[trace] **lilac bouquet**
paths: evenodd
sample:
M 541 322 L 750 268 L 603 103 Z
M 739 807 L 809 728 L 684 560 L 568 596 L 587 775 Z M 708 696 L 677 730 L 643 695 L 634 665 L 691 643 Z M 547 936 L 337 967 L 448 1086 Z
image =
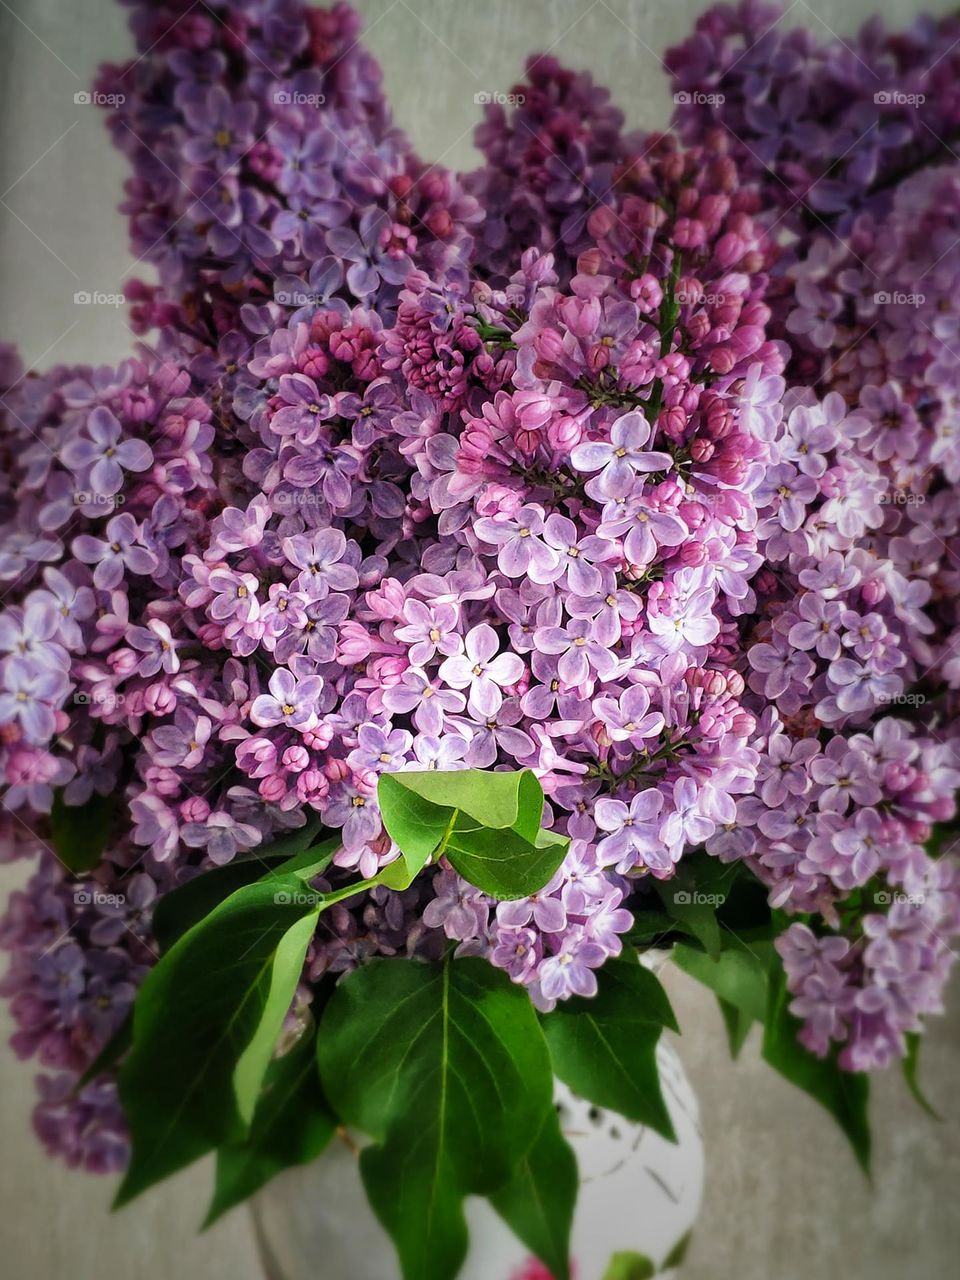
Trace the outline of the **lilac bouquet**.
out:
M 950 855 L 957 788 L 960 506 L 958 311 L 960 174 L 948 144 L 960 128 L 960 21 L 924 22 L 896 37 L 869 23 L 852 47 L 772 27 L 777 13 L 751 3 L 709 12 L 667 62 L 675 79 L 676 135 L 629 135 L 604 90 L 546 57 L 532 59 L 511 111 L 490 104 L 477 133 L 485 165 L 462 177 L 421 161 L 392 122 L 353 11 L 275 0 L 135 2 L 131 19 L 142 56 L 100 75 L 112 135 L 133 165 L 125 203 L 134 251 L 157 275 L 127 288 L 139 350 L 119 366 L 24 373 L 9 349 L 0 372 L 8 461 L 0 552 L 0 742 L 6 851 L 39 860 L 2 924 L 16 1053 L 40 1060 L 37 1135 L 69 1164 L 124 1174 L 121 1203 L 210 1150 L 219 1153 L 214 1218 L 284 1167 L 316 1158 L 340 1125 L 367 1134 L 360 1171 L 408 1280 L 454 1277 L 467 1250 L 463 1198 L 482 1193 L 558 1279 L 564 1278 L 578 1175 L 552 1106 L 552 1079 L 671 1136 L 653 1054 L 673 1012 L 638 951 L 659 946 L 718 995 L 735 1053 L 758 1021 L 768 1062 L 828 1106 L 868 1164 L 868 1072 L 901 1060 L 913 1090 L 924 1016 L 938 1012 L 960 920 L 960 877 Z

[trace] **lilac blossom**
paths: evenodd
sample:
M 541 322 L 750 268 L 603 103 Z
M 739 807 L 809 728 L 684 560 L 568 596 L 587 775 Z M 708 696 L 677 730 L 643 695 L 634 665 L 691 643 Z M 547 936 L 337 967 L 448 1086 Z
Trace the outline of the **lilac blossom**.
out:
M 106 497 L 114 496 L 122 488 L 125 471 L 142 472 L 148 469 L 154 460 L 152 450 L 142 439 L 122 439 L 122 427 L 108 407 L 101 405 L 91 411 L 86 428 L 89 437 L 74 437 L 63 449 L 60 456 L 65 465 L 82 478 L 87 477 L 94 493 Z
M 289 670 L 281 667 L 274 672 L 269 681 L 269 693 L 260 695 L 254 700 L 250 713 L 255 724 L 265 727 L 283 724 L 305 733 L 318 723 L 317 700 L 324 684 L 321 676 L 315 675 L 299 679 Z
M 499 643 L 496 634 L 490 626 L 483 623 L 467 632 L 464 638 L 464 654 L 445 658 L 439 669 L 440 678 L 453 689 L 469 689 L 468 699 L 483 716 L 495 715 L 503 701 L 502 687 L 516 683 L 523 671 L 523 664 L 517 655 L 509 653 L 498 654 Z

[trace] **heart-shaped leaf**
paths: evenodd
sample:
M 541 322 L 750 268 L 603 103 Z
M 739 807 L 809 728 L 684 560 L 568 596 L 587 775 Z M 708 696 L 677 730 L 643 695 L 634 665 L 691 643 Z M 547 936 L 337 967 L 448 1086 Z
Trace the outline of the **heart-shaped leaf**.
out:
M 462 1202 L 468 1194 L 490 1194 L 513 1177 L 536 1140 L 552 1101 L 552 1079 L 548 1052 L 528 995 L 502 972 L 480 959 L 468 958 L 431 965 L 405 960 L 376 959 L 344 979 L 325 1009 L 318 1038 L 318 1056 L 324 1091 L 340 1120 L 369 1134 L 375 1141 L 361 1153 L 361 1172 L 372 1206 L 398 1249 L 404 1280 L 453 1280 L 467 1251 L 467 1233 Z
M 498 899 L 524 898 L 547 884 L 564 858 L 570 841 L 540 829 L 543 807 L 543 790 L 532 771 L 506 772 L 466 770 L 451 772 L 432 771 L 386 774 L 379 780 L 378 800 L 386 829 L 401 851 L 402 858 L 380 872 L 379 881 L 394 889 L 405 889 L 431 858 L 444 854 L 462 877 Z
M 755 944 L 751 950 L 735 946 L 725 948 L 716 959 L 694 948 L 678 942 L 671 951 L 671 958 L 678 967 L 715 992 L 717 996 L 744 1013 L 752 1020 L 761 1021 L 765 1019 L 769 996 L 768 991 L 771 947 L 761 950 L 762 944 Z
M 543 809 L 543 793 L 538 780 L 531 770 L 505 771 L 468 769 L 459 771 L 411 771 L 388 775 L 405 788 L 432 804 L 448 810 L 457 810 L 473 818 L 483 827 L 515 830 L 532 843 L 540 828 Z
M 922 1038 L 919 1033 L 906 1033 L 907 1052 L 902 1062 L 902 1068 L 904 1079 L 912 1096 L 917 1103 L 931 1118 L 940 1121 L 941 1117 L 923 1092 L 918 1079 L 919 1055 Z
M 754 1024 L 754 1020 L 741 1009 L 729 1003 L 720 997 L 717 997 L 718 1005 L 725 1025 L 731 1057 L 737 1059 Z
M 653 886 L 660 898 L 666 912 L 682 931 L 697 939 L 712 958 L 717 958 L 721 950 L 721 936 L 717 910 L 724 897 L 723 892 L 704 889 L 699 879 L 695 879 L 691 869 L 681 865 L 676 874 L 668 880 L 654 880 Z
M 512 830 L 493 830 L 484 828 L 462 831 L 455 825 L 446 841 L 444 852 L 449 862 L 461 876 L 476 887 L 498 899 L 507 900 L 523 898 L 534 894 L 549 882 L 563 861 L 569 848 L 569 839 L 547 831 L 540 831 L 534 844 Z
M 603 1280 L 653 1280 L 657 1273 L 657 1269 L 653 1262 L 646 1256 L 633 1251 L 621 1251 L 614 1254 L 603 1276 Z
M 453 821 L 453 813 L 448 809 L 437 805 L 402 783 L 407 774 L 383 774 L 378 783 L 378 803 L 386 830 L 401 851 L 403 866 L 398 868 L 395 862 L 381 874 L 383 882 L 394 888 L 405 888 L 422 869 L 440 846 Z
M 656 1058 L 656 1046 L 663 1027 L 678 1028 L 665 991 L 654 974 L 633 960 L 609 960 L 598 973 L 598 994 L 590 999 L 576 997 L 562 1002 L 542 1019 L 555 1073 L 575 1092 L 600 1107 L 613 1109 L 628 1118 L 647 1125 L 674 1141 L 673 1126 L 662 1095 Z

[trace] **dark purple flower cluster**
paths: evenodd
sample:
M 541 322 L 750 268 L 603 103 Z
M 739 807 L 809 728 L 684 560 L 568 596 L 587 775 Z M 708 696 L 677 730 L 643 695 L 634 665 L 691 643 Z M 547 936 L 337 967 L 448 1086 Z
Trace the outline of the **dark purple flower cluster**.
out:
M 98 84 L 107 99 L 122 98 L 108 120 L 113 140 L 133 165 L 123 211 L 129 215 L 133 252 L 160 272 L 161 292 L 143 287 L 142 308 L 133 314 L 145 328 L 170 318 L 170 303 L 180 303 L 202 342 L 237 325 L 239 308 L 271 301 L 295 311 L 338 293 L 389 314 L 414 259 L 438 275 L 467 263 L 471 244 L 468 228 L 480 221 L 479 205 L 446 169 L 418 161 L 404 135 L 392 125 L 380 86 L 380 68 L 358 41 L 359 17 L 343 2 L 323 11 L 297 0 L 258 0 L 244 4 L 212 3 L 198 8 L 184 0 L 166 0 L 161 4 L 134 4 L 133 28 L 144 53 L 125 67 L 104 67 Z
M 870 19 L 854 39 L 823 39 L 813 25 L 789 28 L 782 8 L 765 0 L 741 0 L 740 5 L 717 5 L 700 17 L 691 36 L 664 56 L 673 78 L 676 128 L 684 141 L 695 142 L 714 126 L 725 132 L 744 177 L 763 184 L 765 199 L 791 228 L 805 236 L 841 214 L 844 227 L 878 194 L 893 191 L 905 175 L 924 165 L 947 162 L 960 136 L 960 19 L 919 17 L 906 32 L 887 32 L 880 18 Z
M 475 143 L 485 156 L 485 166 L 467 176 L 465 185 L 483 207 L 484 217 L 478 229 L 473 265 L 501 284 L 514 268 L 518 244 L 553 253 L 555 269 L 564 285 L 575 271 L 577 254 L 588 246 L 587 217 L 596 206 L 610 203 L 619 165 L 631 154 L 643 151 L 640 139 L 622 134 L 623 114 L 609 103 L 609 91 L 594 83 L 588 72 L 575 73 L 547 55 L 528 59 L 526 79 L 505 96 L 506 102 L 491 102 L 484 107 L 485 120 L 475 131 Z

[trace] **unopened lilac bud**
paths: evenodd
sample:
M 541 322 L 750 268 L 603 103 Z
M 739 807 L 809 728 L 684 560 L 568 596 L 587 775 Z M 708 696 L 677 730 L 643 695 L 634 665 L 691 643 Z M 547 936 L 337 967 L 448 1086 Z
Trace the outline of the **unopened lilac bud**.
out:
M 282 775 L 274 774 L 261 779 L 258 789 L 260 796 L 268 803 L 276 803 L 282 800 L 286 794 L 287 784 Z
M 182 802 L 179 808 L 180 816 L 185 823 L 201 823 L 205 822 L 210 812 L 210 805 L 204 797 L 190 796 Z
M 307 768 L 311 759 L 310 753 L 303 746 L 296 745 L 286 748 L 281 757 L 281 763 L 287 769 L 293 772 L 299 772 Z
M 121 648 L 108 655 L 107 664 L 113 674 L 119 679 L 126 679 L 136 671 L 140 661 L 140 655 L 130 648 Z

